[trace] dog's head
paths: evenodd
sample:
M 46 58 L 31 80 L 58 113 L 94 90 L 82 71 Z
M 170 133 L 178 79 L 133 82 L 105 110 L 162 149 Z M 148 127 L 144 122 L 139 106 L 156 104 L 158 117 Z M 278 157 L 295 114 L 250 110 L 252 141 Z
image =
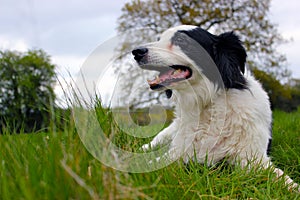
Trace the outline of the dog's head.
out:
M 227 89 L 233 88 L 238 89 L 245 89 L 247 84 L 243 74 L 245 70 L 246 53 L 238 37 L 232 32 L 227 32 L 220 35 L 214 35 L 198 27 L 184 25 L 172 28 L 165 31 L 157 42 L 151 43 L 137 48 L 132 51 L 134 58 L 142 69 L 159 71 L 159 75 L 153 80 L 147 80 L 152 90 L 168 88 L 171 89 L 177 89 L 183 87 L 184 83 L 188 83 L 192 85 L 205 76 L 209 80 L 215 85 L 222 85 Z

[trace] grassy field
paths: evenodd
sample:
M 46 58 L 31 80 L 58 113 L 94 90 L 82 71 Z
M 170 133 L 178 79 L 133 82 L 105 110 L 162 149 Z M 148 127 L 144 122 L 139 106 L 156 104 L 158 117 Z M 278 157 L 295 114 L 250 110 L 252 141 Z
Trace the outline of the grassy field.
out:
M 274 182 L 274 174 L 269 170 L 254 170 L 248 171 L 221 163 L 217 166 L 213 167 L 191 163 L 188 167 L 179 162 L 177 162 L 163 169 L 148 173 L 127 173 L 114 170 L 102 164 L 89 154 L 81 142 L 74 125 L 71 121 L 63 131 L 54 131 L 50 133 L 42 132 L 30 134 L 8 134 L 0 135 L 0 199 L 111 199 L 300 199 L 300 194 L 288 191 L 281 180 Z M 296 113 L 286 113 L 278 111 L 274 112 L 273 146 L 271 154 L 274 163 L 292 177 L 296 181 L 300 183 L 300 109 Z M 126 145 L 135 144 L 135 149 L 147 140 L 135 142 L 133 137 L 125 136 L 120 133 L 115 139 L 115 143 Z M 109 121 L 112 117 L 100 111 L 99 117 L 109 126 Z

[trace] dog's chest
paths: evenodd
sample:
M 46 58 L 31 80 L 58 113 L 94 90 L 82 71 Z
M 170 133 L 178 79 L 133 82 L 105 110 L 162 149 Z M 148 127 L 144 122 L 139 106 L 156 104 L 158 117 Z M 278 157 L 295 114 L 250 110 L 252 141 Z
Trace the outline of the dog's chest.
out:
M 203 163 L 207 162 L 210 164 L 217 162 L 221 160 L 229 154 L 233 152 L 236 144 L 240 138 L 235 138 L 235 133 L 231 130 L 233 129 L 232 126 L 231 118 L 226 117 L 227 113 L 223 109 L 218 109 L 214 107 L 202 111 L 198 118 L 192 118 L 193 114 L 189 113 L 191 114 L 182 117 L 180 129 L 181 133 L 179 133 L 182 138 L 181 140 L 177 140 L 177 142 L 183 141 L 185 140 L 192 141 L 192 145 L 187 149 L 183 157 L 186 162 L 191 158 L 197 158 L 197 162 Z

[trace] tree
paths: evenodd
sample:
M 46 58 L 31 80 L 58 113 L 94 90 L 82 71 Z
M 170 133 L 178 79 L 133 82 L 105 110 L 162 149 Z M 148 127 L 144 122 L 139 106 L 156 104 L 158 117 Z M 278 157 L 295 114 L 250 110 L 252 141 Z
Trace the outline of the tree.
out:
M 283 85 L 280 81 L 276 79 L 276 77 L 263 71 L 256 68 L 252 70 L 254 76 L 261 82 L 263 87 L 268 94 L 269 98 L 270 98 L 271 106 L 274 109 L 278 109 L 283 110 L 288 112 L 296 110 L 299 103 L 297 100 L 298 96 L 297 95 L 297 90 L 290 85 Z
M 55 65 L 51 64 L 49 56 L 42 50 L 31 50 L 24 53 L 13 51 L 0 51 L 0 120 L 1 132 L 4 127 L 12 126 L 18 133 L 22 128 L 24 132 L 30 132 L 34 130 L 43 128 L 49 126 L 49 109 L 55 98 L 53 87 L 55 79 L 55 73 L 54 71 Z
M 292 105 L 295 107 L 299 107 L 300 105 L 300 79 L 290 79 L 288 85 L 291 89 L 292 97 Z
M 122 14 L 118 20 L 118 29 L 119 35 L 126 31 L 130 38 L 125 38 L 117 51 L 124 52 L 128 52 L 138 45 L 157 40 L 158 35 L 170 27 L 182 24 L 187 24 L 199 26 L 215 34 L 219 34 L 228 31 L 235 31 L 243 42 L 248 53 L 248 65 L 251 69 L 258 68 L 281 79 L 291 76 L 286 67 L 286 56 L 276 51 L 276 47 L 285 41 L 279 33 L 276 26 L 269 20 L 268 16 L 270 4 L 270 0 L 202 0 L 198 1 L 194 0 L 171 0 L 167 1 L 155 0 L 149 0 L 145 1 L 139 0 L 134 0 L 125 4 L 122 10 Z M 139 77 L 141 72 L 128 64 L 128 68 L 120 73 L 124 80 L 123 88 L 131 88 L 129 80 Z M 153 93 L 148 95 L 150 99 L 159 99 L 159 95 Z

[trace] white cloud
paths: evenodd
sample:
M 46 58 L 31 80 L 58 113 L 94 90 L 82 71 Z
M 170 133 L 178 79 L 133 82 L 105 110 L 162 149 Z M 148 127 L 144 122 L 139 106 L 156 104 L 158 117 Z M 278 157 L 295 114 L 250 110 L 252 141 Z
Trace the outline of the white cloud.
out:
M 57 65 L 57 69 L 58 73 L 60 73 L 64 75 L 66 73 L 74 74 L 78 73 L 79 70 L 83 63 L 86 58 L 87 57 L 82 56 L 68 55 L 56 55 L 51 57 L 51 61 Z
M 273 0 L 270 12 L 271 12 L 271 20 L 277 24 L 279 32 L 288 40 L 292 39 L 292 41 L 287 44 L 282 44 L 284 45 L 279 46 L 278 50 L 285 54 L 286 54 L 289 66 L 293 73 L 293 77 L 300 78 L 300 57 L 298 52 L 300 51 L 300 12 L 299 14 L 300 0 L 291 0 L 284 2 L 281 0 Z
M 96 0 L 83 1 L 77 0 L 68 0 L 64 1 L 56 0 L 48 0 L 42 1 L 38 0 L 24 1 L 11 0 L 9 1 L 1 1 L 0 6 L 0 35 L 9 35 L 11 40 L 18 38 L 22 38 L 28 46 L 28 48 L 42 48 L 52 55 L 71 53 L 75 54 L 88 53 L 93 46 L 98 44 L 113 33 L 116 26 L 116 21 L 121 11 L 124 1 L 120 0 L 108 1 L 105 2 Z
M 24 39 L 22 38 L 13 38 L 6 36 L 0 35 L 0 49 L 3 50 L 15 50 L 23 52 L 27 50 L 28 49 L 28 45 Z

